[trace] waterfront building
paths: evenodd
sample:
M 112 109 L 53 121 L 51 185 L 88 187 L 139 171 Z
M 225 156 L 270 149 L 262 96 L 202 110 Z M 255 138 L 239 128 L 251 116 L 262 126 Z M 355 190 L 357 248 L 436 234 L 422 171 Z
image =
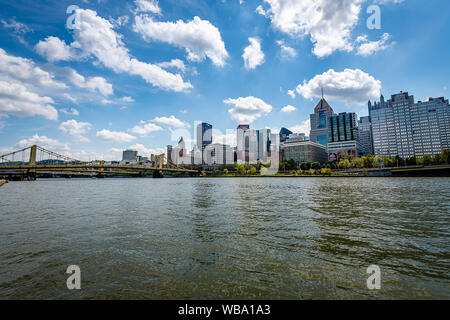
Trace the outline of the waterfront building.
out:
M 290 137 L 288 136 L 294 133 L 288 129 L 283 127 L 283 129 L 282 127 L 279 133 L 280 137 L 280 142 L 284 142 L 284 141 Z
M 170 162 L 172 162 L 172 154 L 173 146 L 171 145 L 167 145 L 167 160 L 168 164 Z
M 237 129 L 236 138 L 237 139 L 236 143 L 237 163 L 241 163 L 241 164 L 246 162 L 245 159 L 246 159 L 245 154 L 246 154 L 245 150 L 245 139 L 244 135 L 246 131 L 250 129 L 250 125 L 238 125 Z
M 373 146 L 375 155 L 393 157 L 398 155 L 403 158 L 407 158 L 415 156 L 420 157 L 426 154 L 433 156 L 439 153 L 444 149 L 450 149 L 450 108 L 449 101 L 443 97 L 435 98 L 431 98 L 427 101 L 414 103 L 414 97 L 406 92 L 401 92 L 391 96 L 391 99 L 385 101 L 382 95 L 379 102 L 368 103 L 369 114 L 372 122 Z
M 184 165 L 191 164 L 191 159 L 186 149 L 185 143 L 183 139 L 183 137 L 181 137 L 176 147 L 174 148 L 173 148 L 171 157 L 172 161 L 175 165 Z
M 268 154 L 270 149 L 270 145 L 271 143 L 270 138 L 271 130 L 269 129 L 259 129 L 261 130 L 257 130 L 257 161 L 260 162 L 266 163 L 268 160 Z
M 234 158 L 233 149 L 228 145 L 215 143 L 205 147 L 203 158 L 206 165 L 215 165 L 230 164 L 234 163 Z
M 323 96 L 314 109 L 314 113 L 310 115 L 310 123 L 311 127 L 310 134 L 310 140 L 313 142 L 317 142 L 327 147 L 328 141 L 328 137 L 327 118 L 335 114 L 331 107 Z
M 373 145 L 372 126 L 370 116 L 364 116 L 359 119 L 358 124 L 358 135 L 359 141 L 362 151 L 364 155 L 372 154 L 373 156 L 374 152 L 373 149 Z
M 304 140 L 300 137 L 296 138 L 288 139 L 281 143 L 282 148 L 283 152 L 283 160 L 294 160 L 298 164 L 305 162 L 315 162 L 326 163 L 328 160 L 327 148 L 323 145 L 319 143 L 308 140 Z
M 212 125 L 207 123 L 202 122 L 197 125 L 196 138 L 196 142 L 197 146 L 202 152 L 202 154 L 206 146 L 212 144 Z M 202 163 L 204 163 L 203 157 L 202 159 Z
M 362 149 L 359 143 L 358 136 L 357 117 L 355 113 L 351 112 L 350 113 L 345 112 L 330 116 L 327 119 L 328 139 L 328 153 L 329 161 L 334 161 L 351 157 L 355 158 L 359 157 L 363 154 Z
M 128 149 L 123 151 L 122 161 L 127 162 L 127 161 L 129 162 L 136 161 L 137 159 L 138 152 L 135 150 L 130 150 Z

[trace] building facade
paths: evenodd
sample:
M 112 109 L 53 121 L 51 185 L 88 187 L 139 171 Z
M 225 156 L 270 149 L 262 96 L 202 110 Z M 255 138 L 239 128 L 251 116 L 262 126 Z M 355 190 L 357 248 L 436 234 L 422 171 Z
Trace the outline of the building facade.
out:
M 369 114 L 372 122 L 373 145 L 375 155 L 393 157 L 398 155 L 403 158 L 409 158 L 414 156 L 421 157 L 426 154 L 433 156 L 450 147 L 450 108 L 449 101 L 442 97 L 438 98 L 430 98 L 425 102 L 420 101 L 415 104 L 414 97 L 406 92 L 401 92 L 391 96 L 391 99 L 385 101 L 382 95 L 379 102 L 368 103 Z
M 283 153 L 283 160 L 294 160 L 298 164 L 305 162 L 315 162 L 326 163 L 328 160 L 327 148 L 323 145 L 319 143 L 308 140 L 303 140 L 303 138 L 295 138 L 293 139 L 288 139 L 281 144 Z
M 237 163 L 238 163 L 242 164 L 246 162 L 245 141 L 245 132 L 250 129 L 250 125 L 238 125 L 237 130 L 236 136 L 237 142 L 236 140 L 236 145 Z
M 314 110 L 314 113 L 310 115 L 310 123 L 311 127 L 310 134 L 310 139 L 312 142 L 316 142 L 321 144 L 327 147 L 328 141 L 328 135 L 327 120 L 329 117 L 334 115 L 334 111 L 323 97 L 316 106 Z
M 364 155 L 372 154 L 373 156 L 374 152 L 373 149 L 373 145 L 372 126 L 370 116 L 364 116 L 359 119 L 358 124 L 358 134 L 359 142 L 360 144 Z
M 137 158 L 138 152 L 134 150 L 124 150 L 123 152 L 122 161 L 137 161 Z
M 359 143 L 357 121 L 357 117 L 355 113 L 351 112 L 350 113 L 344 112 L 336 115 L 329 116 L 327 120 L 328 134 L 328 157 L 330 162 L 351 157 L 356 158 L 363 154 L 362 149 Z
M 212 125 L 207 123 L 202 122 L 197 125 L 196 138 L 196 144 L 198 148 L 202 151 L 202 154 L 206 146 L 212 144 Z M 202 163 L 204 163 L 203 158 L 202 159 Z

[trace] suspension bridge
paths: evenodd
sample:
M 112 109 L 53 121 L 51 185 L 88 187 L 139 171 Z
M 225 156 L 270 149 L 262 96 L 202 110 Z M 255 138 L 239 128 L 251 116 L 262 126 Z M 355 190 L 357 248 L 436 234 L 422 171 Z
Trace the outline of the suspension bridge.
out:
M 107 162 L 103 160 L 91 161 L 82 161 L 50 151 L 42 147 L 33 144 L 32 146 L 8 153 L 0 156 L 0 176 L 9 177 L 17 177 L 21 180 L 35 180 L 37 175 L 48 175 L 81 176 L 85 175 L 87 176 L 104 177 L 110 175 L 119 175 L 142 176 L 151 174 L 155 177 L 161 177 L 164 172 L 180 173 L 184 173 L 192 175 L 197 175 L 198 171 L 178 167 L 168 160 L 165 164 L 164 154 L 156 155 L 153 161 L 145 163 L 141 162 L 130 164 L 122 164 L 115 162 Z

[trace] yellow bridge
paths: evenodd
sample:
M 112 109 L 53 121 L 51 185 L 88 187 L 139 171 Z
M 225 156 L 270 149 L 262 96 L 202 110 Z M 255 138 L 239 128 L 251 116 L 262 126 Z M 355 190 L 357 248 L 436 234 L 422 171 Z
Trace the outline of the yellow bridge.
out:
M 107 164 L 104 160 L 88 162 L 78 160 L 50 151 L 36 145 L 29 147 L 6 154 L 0 156 L 0 176 L 5 175 L 21 175 L 26 178 L 31 180 L 35 179 L 37 173 L 48 173 L 70 175 L 94 175 L 101 177 L 108 175 L 144 175 L 151 173 L 155 176 L 162 176 L 162 172 L 172 172 L 187 173 L 193 175 L 199 174 L 197 170 L 191 170 L 183 168 L 179 168 L 169 161 L 164 165 L 164 154 L 155 156 L 155 160 L 152 162 L 152 166 L 144 165 L 140 163 L 128 165 L 116 164 Z

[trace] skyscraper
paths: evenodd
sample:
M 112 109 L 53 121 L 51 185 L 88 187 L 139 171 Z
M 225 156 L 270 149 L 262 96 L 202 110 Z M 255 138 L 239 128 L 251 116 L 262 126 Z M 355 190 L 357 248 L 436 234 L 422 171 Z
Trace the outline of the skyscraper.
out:
M 372 127 L 370 116 L 364 116 L 359 119 L 358 124 L 358 136 L 359 140 L 362 150 L 365 155 L 370 154 L 374 154 L 373 148 L 373 144 Z
M 237 129 L 236 140 L 237 138 L 236 145 L 237 159 L 237 163 L 245 163 L 245 149 L 245 138 L 244 136 L 246 131 L 250 129 L 250 125 L 238 125 Z
M 450 148 L 450 108 L 449 101 L 442 97 L 438 98 L 431 98 L 427 101 L 414 103 L 414 97 L 406 92 L 401 92 L 391 96 L 391 99 L 385 101 L 382 95 L 380 101 L 373 104 L 369 101 L 368 106 L 372 126 L 374 153 L 378 156 L 399 156 L 403 158 L 408 158 L 414 156 L 421 157 L 426 154 L 430 155 L 434 155 Z
M 311 127 L 310 134 L 310 141 L 317 142 L 327 147 L 328 140 L 327 117 L 334 115 L 334 111 L 324 98 L 322 93 L 322 97 L 321 99 L 314 109 L 314 113 L 310 115 L 310 123 Z
M 200 151 L 201 149 L 202 155 L 206 146 L 211 144 L 212 142 L 212 125 L 207 123 L 202 122 L 197 125 L 196 140 L 197 146 Z M 202 156 L 202 164 L 204 164 L 203 155 Z
M 328 134 L 328 145 L 329 161 L 333 161 L 345 158 L 352 157 L 356 158 L 363 154 L 362 149 L 359 143 L 358 136 L 357 117 L 355 113 L 351 112 L 351 113 L 344 112 L 337 115 L 328 116 L 327 120 Z

